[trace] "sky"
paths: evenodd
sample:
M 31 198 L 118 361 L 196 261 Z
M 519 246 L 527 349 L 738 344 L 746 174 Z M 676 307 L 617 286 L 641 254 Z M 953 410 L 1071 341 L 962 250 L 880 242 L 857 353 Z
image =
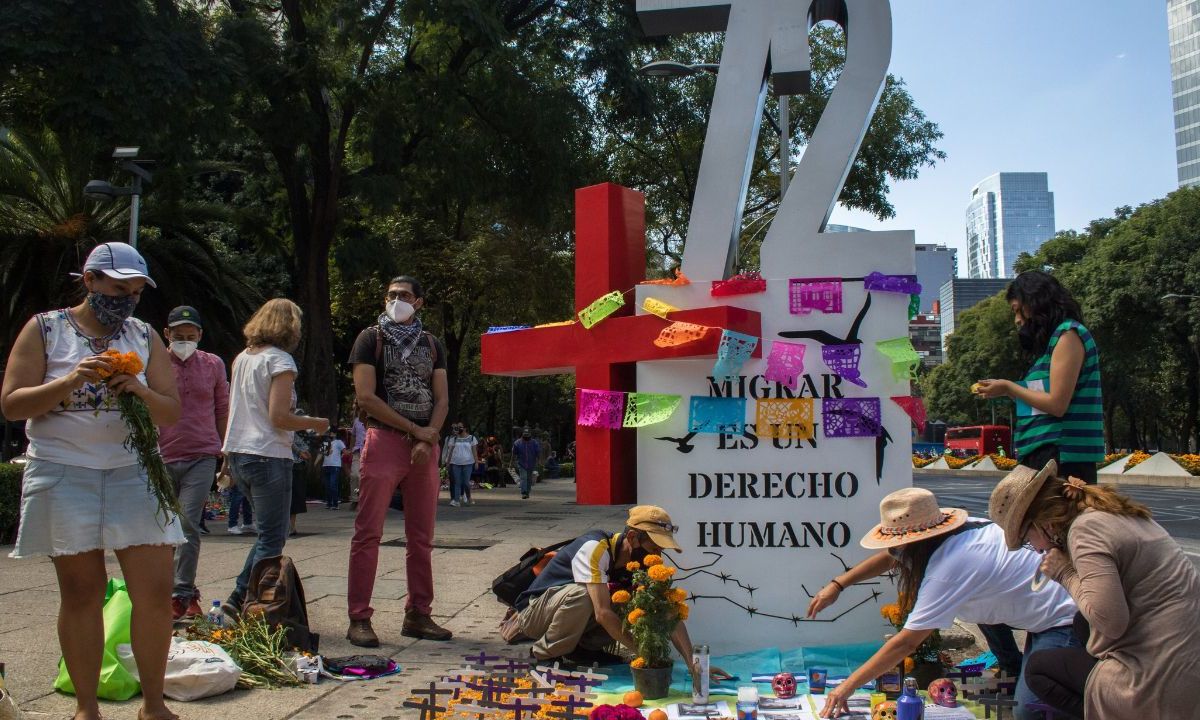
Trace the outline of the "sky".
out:
M 1056 230 L 1081 229 L 1092 219 L 1109 216 L 1117 206 L 1139 204 L 1160 198 L 1177 188 L 1171 85 L 1165 0 L 1004 0 L 892 0 L 894 30 L 891 73 L 903 79 L 916 103 L 945 135 L 938 146 L 948 154 L 946 160 L 922 171 L 917 179 L 895 183 L 889 196 L 897 216 L 881 222 L 868 214 L 837 207 L 829 222 L 871 229 L 914 229 L 917 243 L 945 244 L 959 249 L 959 274 L 965 275 L 965 211 L 972 187 L 986 176 L 1003 171 L 1045 171 L 1055 200 Z

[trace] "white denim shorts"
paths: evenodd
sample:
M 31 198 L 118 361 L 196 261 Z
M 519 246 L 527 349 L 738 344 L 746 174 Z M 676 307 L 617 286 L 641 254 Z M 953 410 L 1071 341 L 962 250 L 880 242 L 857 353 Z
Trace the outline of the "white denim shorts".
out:
M 61 556 L 77 554 L 99 549 L 116 550 L 139 545 L 178 545 L 184 542 L 180 520 L 172 514 L 167 522 L 157 515 L 158 505 L 147 486 L 146 475 L 139 464 L 108 470 L 99 470 L 51 462 L 46 460 L 30 459 L 25 467 L 22 484 L 21 515 L 16 544 L 9 557 L 18 558 L 39 555 Z

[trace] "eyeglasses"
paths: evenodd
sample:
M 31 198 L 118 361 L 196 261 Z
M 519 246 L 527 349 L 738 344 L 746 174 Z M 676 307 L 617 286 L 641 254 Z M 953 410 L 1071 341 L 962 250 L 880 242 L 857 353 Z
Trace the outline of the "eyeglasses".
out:
M 406 291 L 387 291 L 386 296 L 389 301 L 394 300 L 402 300 L 406 302 L 410 302 L 418 298 L 413 293 Z
M 650 524 L 657 526 L 663 529 L 672 534 L 677 533 L 680 529 L 680 527 L 667 522 L 659 522 L 651 521 Z

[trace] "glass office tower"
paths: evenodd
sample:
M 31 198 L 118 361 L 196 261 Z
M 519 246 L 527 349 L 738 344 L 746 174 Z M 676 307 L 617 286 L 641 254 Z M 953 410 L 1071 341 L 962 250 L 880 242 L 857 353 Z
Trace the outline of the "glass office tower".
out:
M 1173 107 L 1175 124 L 1178 180 L 1181 186 L 1200 183 L 1200 0 L 1167 0 L 1171 67 Z
M 1008 278 L 1014 275 L 1013 266 L 1019 254 L 1036 252 L 1042 243 L 1054 235 L 1055 227 L 1053 193 L 1048 190 L 1048 175 L 1043 172 L 1002 172 L 984 179 L 973 188 L 966 214 L 968 277 L 973 278 Z

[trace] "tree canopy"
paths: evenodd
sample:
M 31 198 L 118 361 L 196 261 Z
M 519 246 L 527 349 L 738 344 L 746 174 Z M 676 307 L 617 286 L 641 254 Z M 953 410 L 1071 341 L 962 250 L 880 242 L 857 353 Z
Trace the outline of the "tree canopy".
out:
M 716 60 L 721 47 L 718 35 L 646 40 L 628 0 L 570 3 L 552 0 L 277 0 L 214 0 L 121 0 L 84 6 L 69 0 L 10 0 L 0 13 L 0 123 L 27 147 L 60 148 L 49 162 L 11 172 L 9 178 L 44 193 L 60 187 L 61 207 L 31 226 L 12 223 L 1 229 L 6 244 L 4 286 L 8 318 L 67 302 L 75 287 L 62 276 L 94 242 L 120 237 L 127 214 L 115 205 L 97 206 L 82 200 L 82 183 L 95 176 L 122 182 L 108 157 L 114 145 L 137 145 L 158 164 L 148 192 L 142 241 L 154 269 L 169 278 L 138 313 L 160 327 L 171 304 L 190 301 L 216 323 L 204 343 L 227 357 L 241 345 L 238 329 L 259 302 L 273 296 L 292 296 L 304 309 L 305 339 L 299 351 L 301 398 L 308 411 L 343 418 L 351 392 L 344 360 L 356 334 L 380 313 L 387 278 L 404 272 L 424 279 L 429 295 L 423 322 L 449 346 L 452 413 L 488 433 L 506 431 L 507 420 L 541 422 L 561 437 L 572 434 L 570 383 L 559 378 L 508 380 L 479 375 L 479 335 L 489 326 L 562 320 L 573 314 L 573 189 L 610 180 L 647 192 L 652 274 L 669 268 L 681 247 L 713 85 L 709 78 L 667 84 L 637 75 L 636 68 L 651 59 Z M 889 185 L 940 159 L 938 127 L 925 118 L 898 78 L 890 78 L 842 201 L 886 217 Z M 844 48 L 840 32 L 823 27 L 813 31 L 814 93 L 791 100 L 797 144 L 811 132 L 840 70 Z M 777 200 L 777 134 L 764 122 L 743 243 L 749 259 Z M 50 246 L 61 269 L 23 277 L 19 271 Z M 0 192 L 0 213 L 28 213 L 28 199 Z M 46 232 L 75 217 L 71 242 L 55 240 Z

